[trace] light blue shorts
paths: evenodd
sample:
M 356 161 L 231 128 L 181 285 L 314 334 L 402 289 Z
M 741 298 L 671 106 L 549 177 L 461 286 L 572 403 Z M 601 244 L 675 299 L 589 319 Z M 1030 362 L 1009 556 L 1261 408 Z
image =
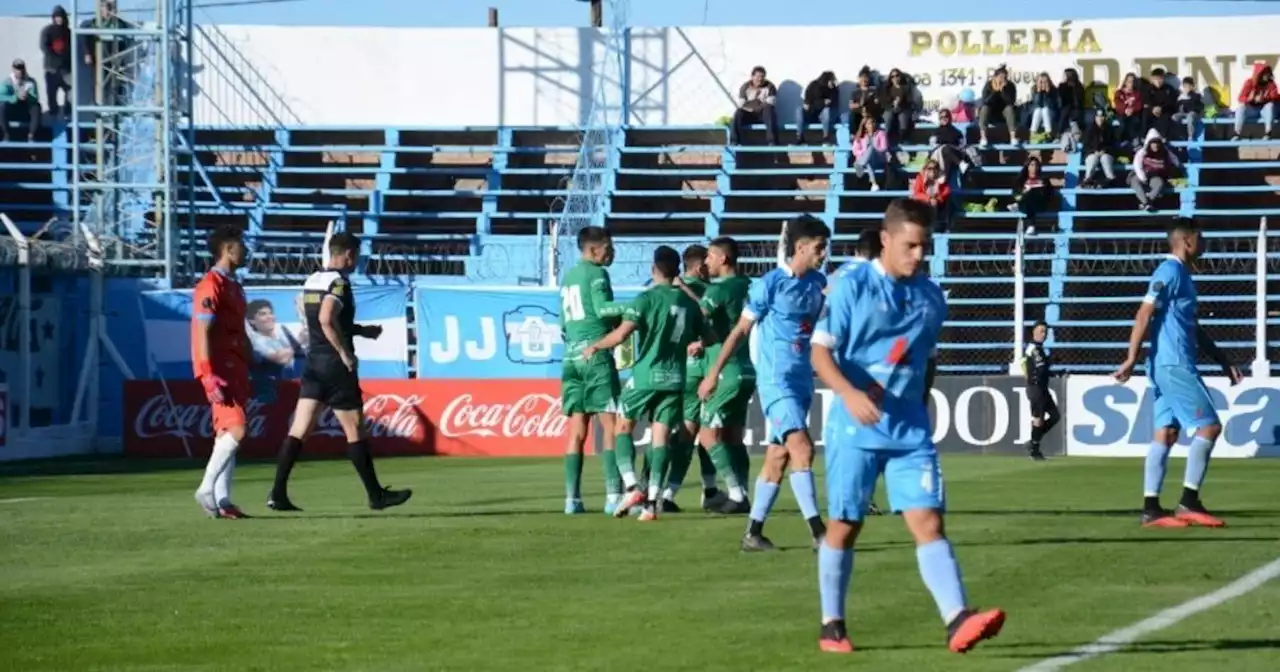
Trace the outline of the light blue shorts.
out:
M 1220 422 L 1209 392 L 1198 373 L 1192 368 L 1176 366 L 1158 366 L 1153 368 L 1150 379 L 1154 397 L 1153 407 L 1154 425 L 1156 429 L 1171 427 L 1197 430 Z
M 945 510 L 945 498 L 944 485 L 936 450 L 932 445 L 910 449 L 868 449 L 835 445 L 828 441 L 824 452 L 829 520 L 862 521 L 873 496 L 878 476 L 884 475 L 889 504 L 894 513 L 915 509 L 932 509 Z
M 772 398 L 761 398 L 767 425 L 767 439 L 770 444 L 783 445 L 787 436 L 793 432 L 800 431 L 807 432 L 809 424 L 809 413 L 812 397 L 811 393 L 807 395 L 791 395 Z

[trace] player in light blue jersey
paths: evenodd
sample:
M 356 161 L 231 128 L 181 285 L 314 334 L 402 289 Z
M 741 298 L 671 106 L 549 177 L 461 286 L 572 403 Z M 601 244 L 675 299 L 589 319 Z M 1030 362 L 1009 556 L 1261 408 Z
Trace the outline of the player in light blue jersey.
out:
M 1148 330 L 1151 343 L 1146 364 L 1148 377 L 1154 393 L 1154 436 L 1146 458 L 1144 477 L 1144 501 L 1141 523 L 1148 527 L 1224 526 L 1223 522 L 1205 509 L 1199 497 L 1213 446 L 1222 431 L 1222 426 L 1208 391 L 1200 377 L 1197 366 L 1198 354 L 1202 350 L 1221 366 L 1233 385 L 1241 381 L 1241 374 L 1198 323 L 1196 290 L 1189 266 L 1204 252 L 1203 238 L 1194 222 L 1186 218 L 1175 220 L 1168 237 L 1170 253 L 1153 274 L 1148 290 L 1137 313 L 1129 342 L 1127 358 L 1113 376 L 1122 384 L 1131 377 Z M 1184 427 L 1194 430 L 1195 436 L 1188 449 L 1183 490 L 1179 506 L 1173 513 L 1166 512 L 1159 503 L 1159 494 L 1165 475 L 1169 452 Z
M 791 467 L 790 483 L 817 547 L 825 529 L 818 510 L 814 478 L 811 470 L 814 448 L 807 431 L 809 411 L 814 391 L 813 372 L 809 359 L 811 335 L 823 305 L 826 277 L 819 269 L 824 267 L 830 231 L 822 221 L 806 214 L 787 227 L 787 266 L 771 270 L 750 287 L 747 304 L 699 389 L 700 398 L 707 399 L 714 389 L 720 373 L 736 348 L 745 342 L 755 324 L 760 330 L 757 346 L 757 393 L 768 424 L 768 446 L 764 462 L 756 482 L 751 505 L 730 500 L 722 512 L 735 513 L 727 507 L 738 506 L 749 509 L 749 525 L 740 545 L 743 551 L 766 551 L 776 548 L 763 534 L 763 525 L 779 493 L 784 472 Z
M 981 612 L 969 608 L 955 555 L 943 531 L 944 490 L 927 407 L 936 347 L 946 315 L 946 302 L 940 287 L 919 272 L 932 225 L 933 211 L 927 204 L 901 199 L 893 201 L 886 210 L 880 259 L 855 269 L 836 283 L 813 337 L 812 362 L 818 376 L 841 400 L 833 405 L 824 431 L 829 527 L 819 551 L 819 588 L 822 611 L 821 650 L 847 653 L 853 650 L 845 628 L 845 600 L 854 565 L 854 545 L 879 475 L 884 474 L 890 507 L 902 515 L 915 541 L 919 570 L 947 628 L 949 649 L 961 654 L 998 633 L 1006 616 L 998 609 Z
M 827 290 L 828 294 L 837 280 L 863 264 L 879 257 L 881 249 L 880 228 L 876 227 L 864 229 L 859 236 L 856 255 L 853 259 L 843 264 L 830 276 Z

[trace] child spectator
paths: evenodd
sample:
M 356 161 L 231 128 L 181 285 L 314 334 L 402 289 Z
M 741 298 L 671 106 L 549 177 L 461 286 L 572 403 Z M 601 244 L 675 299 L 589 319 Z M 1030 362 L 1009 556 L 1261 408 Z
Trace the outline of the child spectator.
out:
M 1008 80 L 1008 71 L 1004 65 L 1000 65 L 984 86 L 978 116 L 980 139 L 980 145 L 984 147 L 988 145 L 987 129 L 993 115 L 1002 117 L 1008 128 L 1011 142 L 1016 146 L 1020 144 L 1017 134 L 1017 118 L 1016 113 L 1017 95 L 1015 85 Z
M 1119 138 L 1111 118 L 1103 112 L 1099 111 L 1094 116 L 1093 122 L 1084 134 L 1082 151 L 1085 157 L 1084 173 L 1081 185 L 1084 188 L 1098 188 L 1114 184 L 1116 179 L 1114 168 L 1115 160 L 1115 148 L 1119 143 Z M 1105 183 L 1100 183 L 1097 178 L 1099 167 L 1105 177 Z
M 880 188 L 875 175 L 876 169 L 888 170 L 888 140 L 886 132 L 878 129 L 878 125 L 874 117 L 865 116 L 852 143 L 852 151 L 855 158 L 855 174 L 860 177 L 866 174 L 869 179 L 871 191 L 876 191 Z
M 861 129 L 863 116 L 869 116 L 879 121 L 884 113 L 884 107 L 880 97 L 879 88 L 873 84 L 869 66 L 863 66 L 858 75 L 858 81 L 850 100 L 850 129 Z
M 1144 146 L 1134 156 L 1129 183 L 1137 196 L 1140 208 L 1145 211 L 1152 211 L 1158 198 L 1163 192 L 1166 185 L 1180 166 L 1179 160 L 1166 146 L 1164 140 L 1155 130 L 1148 132 Z
M 1171 118 L 1176 122 L 1184 124 L 1188 140 L 1193 139 L 1196 135 L 1196 127 L 1203 114 L 1204 106 L 1201 94 L 1195 90 L 1195 81 L 1190 77 L 1183 77 L 1181 84 L 1181 91 L 1176 103 L 1176 111 Z
M 952 123 L 952 115 L 948 110 L 944 109 L 938 112 L 938 127 L 930 138 L 930 158 L 938 163 L 943 173 L 950 180 L 950 170 L 957 167 L 962 180 L 972 166 L 981 166 L 980 156 L 974 148 L 966 146 L 965 134 Z
M 1009 209 L 1023 214 L 1027 222 L 1025 233 L 1032 236 L 1036 231 L 1035 223 L 1037 216 L 1051 206 L 1054 193 L 1053 188 L 1048 179 L 1043 173 L 1040 159 L 1032 155 L 1025 162 L 1013 188 L 1014 202 Z
M 880 96 L 881 101 L 885 104 L 884 119 L 885 130 L 896 144 L 900 138 L 909 135 L 914 126 L 914 88 L 909 77 L 895 67 L 890 72 Z
M 837 105 L 839 97 L 838 82 L 833 71 L 825 71 L 816 79 L 810 82 L 804 92 L 804 97 L 799 117 L 799 125 L 797 131 L 797 144 L 803 144 L 805 131 L 810 124 L 821 121 L 823 125 L 823 143 L 828 144 L 832 141 L 835 125 L 838 119 Z
M 1136 147 L 1142 136 L 1142 115 L 1143 105 L 1141 93 L 1137 87 L 1137 79 L 1135 73 L 1127 73 L 1122 83 L 1113 96 L 1113 105 L 1120 129 L 1120 137 L 1122 142 L 1131 143 Z
M 766 69 L 757 65 L 752 71 L 750 79 L 741 85 L 738 96 L 739 107 L 735 110 L 731 132 L 731 144 L 740 144 L 747 126 L 756 123 L 763 123 L 766 128 L 766 141 L 771 145 L 777 145 L 777 128 L 775 112 L 777 89 L 775 85 L 766 78 Z
M 1038 77 L 1032 93 L 1030 103 L 1032 110 L 1029 131 L 1030 136 L 1034 136 L 1039 132 L 1053 135 L 1057 110 L 1059 103 L 1059 94 L 1047 72 L 1041 72 Z
M 35 139 L 42 117 L 37 83 L 27 73 L 24 60 L 18 59 L 13 62 L 10 76 L 0 84 L 0 142 L 9 141 L 9 122 L 14 121 L 27 121 L 26 134 L 19 142 L 23 142 Z
M 936 160 L 928 159 L 913 181 L 911 189 L 911 199 L 934 206 L 936 213 L 936 225 L 939 232 L 946 231 L 950 218 L 950 205 L 949 201 L 950 191 L 945 174 Z
M 1280 97 L 1271 67 L 1262 61 L 1254 63 L 1252 77 L 1243 84 L 1238 99 L 1240 105 L 1235 112 L 1234 133 L 1234 140 L 1239 140 L 1246 122 L 1256 118 L 1261 119 L 1264 126 L 1264 139 L 1271 139 L 1276 102 Z
M 1059 100 L 1059 126 L 1057 131 L 1058 135 L 1062 136 L 1069 132 L 1075 134 L 1080 133 L 1082 125 L 1082 112 L 1085 107 L 1085 90 L 1076 69 L 1072 68 L 1064 69 L 1063 78 L 1057 88 Z
M 43 57 L 44 78 L 48 100 L 48 111 L 51 116 L 70 115 L 71 97 L 71 69 L 74 65 L 71 44 L 71 33 L 66 10 L 61 5 L 53 7 L 51 23 L 44 27 L 40 36 L 40 44 Z M 64 92 L 64 104 L 59 105 L 58 99 L 59 90 Z

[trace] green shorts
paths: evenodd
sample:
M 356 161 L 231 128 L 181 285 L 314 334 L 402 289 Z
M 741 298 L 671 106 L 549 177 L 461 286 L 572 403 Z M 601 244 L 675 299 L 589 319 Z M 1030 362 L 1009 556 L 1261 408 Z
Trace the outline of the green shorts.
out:
M 751 399 L 756 389 L 755 378 L 727 377 L 722 376 L 712 394 L 702 405 L 700 423 L 702 427 L 717 429 L 728 427 L 742 427 L 746 425 Z
M 580 413 L 586 414 L 609 413 L 616 412 L 621 386 L 612 356 L 609 352 L 599 352 L 590 362 L 576 361 L 566 361 L 562 369 L 561 390 L 563 413 L 568 416 Z
M 683 394 L 682 390 L 653 390 L 628 387 L 623 390 L 620 400 L 618 412 L 621 416 L 633 422 L 646 415 L 652 423 L 659 423 L 675 430 L 682 422 Z
M 698 395 L 696 384 L 693 388 L 687 387 L 682 391 L 682 421 L 687 422 L 699 423 L 701 416 L 702 402 Z

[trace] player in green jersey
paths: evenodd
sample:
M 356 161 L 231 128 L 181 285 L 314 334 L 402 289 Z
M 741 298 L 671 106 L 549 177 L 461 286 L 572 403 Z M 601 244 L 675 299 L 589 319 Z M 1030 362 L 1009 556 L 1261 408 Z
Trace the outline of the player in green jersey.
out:
M 609 332 L 616 324 L 619 307 L 615 302 L 609 276 L 605 269 L 613 260 L 613 245 L 609 233 L 601 227 L 586 227 L 578 233 L 577 242 L 582 255 L 581 260 L 566 276 L 560 289 L 562 330 L 565 349 L 562 372 L 562 404 L 564 414 L 570 418 L 569 440 L 565 457 L 566 514 L 584 513 L 580 490 L 584 445 L 591 419 L 598 418 L 603 434 L 604 453 L 602 457 L 606 484 L 606 513 L 612 514 L 613 508 L 622 495 L 622 483 L 614 455 L 615 415 L 620 388 L 619 378 L 613 358 L 607 353 L 585 353 L 586 348 Z
M 654 520 L 658 515 L 657 502 L 662 492 L 670 458 L 668 445 L 672 430 L 679 430 L 682 420 L 687 358 L 693 344 L 699 341 L 711 342 L 715 339 L 709 334 L 697 303 L 673 283 L 679 273 L 680 254 L 669 246 L 660 246 L 655 250 L 652 271 L 653 284 L 629 304 L 617 329 L 582 351 L 585 358 L 620 345 L 633 334 L 637 334 L 637 357 L 632 369 L 632 376 L 621 396 L 615 430 L 616 457 L 626 493 L 615 509 L 615 516 L 624 516 L 630 507 L 645 503 L 640 521 Z M 639 489 L 634 467 L 635 450 L 631 434 L 635 423 L 642 415 L 649 417 L 652 432 L 651 461 L 652 477 L 649 482 L 647 495 Z
M 745 492 L 749 481 L 749 456 L 743 442 L 750 403 L 756 387 L 756 371 L 751 361 L 749 348 L 738 348 L 726 363 L 714 382 L 699 381 L 698 393 L 702 401 L 700 444 L 710 447 L 710 456 L 716 470 L 728 485 L 728 499 L 721 502 L 718 512 L 728 514 L 746 514 L 751 508 Z M 721 237 L 712 241 L 707 257 L 707 266 L 711 281 L 701 301 L 701 306 L 713 332 L 728 335 L 737 323 L 747 300 L 751 279 L 737 274 L 738 245 L 733 238 Z M 707 361 L 716 362 L 724 343 L 718 341 L 707 350 Z

